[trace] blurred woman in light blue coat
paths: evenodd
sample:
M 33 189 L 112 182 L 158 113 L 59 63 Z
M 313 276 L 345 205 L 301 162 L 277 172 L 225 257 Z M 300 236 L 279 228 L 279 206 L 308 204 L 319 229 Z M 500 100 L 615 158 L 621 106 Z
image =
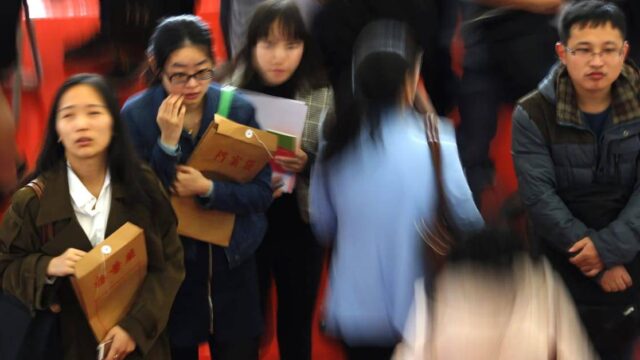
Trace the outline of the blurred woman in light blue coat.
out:
M 415 280 L 425 276 L 424 245 L 415 226 L 422 220 L 434 218 L 437 206 L 437 191 L 434 172 L 421 115 L 413 110 L 413 104 L 418 78 L 421 54 L 402 23 L 381 19 L 366 26 L 357 40 L 353 57 L 353 77 L 354 97 L 350 107 L 338 111 L 337 122 L 325 125 L 326 142 L 312 174 L 310 207 L 312 226 L 319 239 L 328 244 L 333 242 L 334 249 L 330 269 L 330 287 L 326 304 L 325 318 L 328 331 L 345 342 L 349 359 L 389 359 L 394 346 L 400 339 L 412 300 Z M 459 161 L 453 126 L 449 122 L 439 121 L 444 183 L 447 201 L 457 228 L 470 232 L 482 228 L 483 221 L 474 203 Z

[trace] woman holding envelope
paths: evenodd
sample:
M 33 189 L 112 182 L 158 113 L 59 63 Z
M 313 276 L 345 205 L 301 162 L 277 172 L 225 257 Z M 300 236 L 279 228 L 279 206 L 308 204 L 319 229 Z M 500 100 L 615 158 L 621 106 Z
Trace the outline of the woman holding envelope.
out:
M 34 314 L 45 311 L 59 312 L 59 341 L 62 354 L 48 353 L 46 358 L 81 359 L 95 359 L 98 345 L 68 278 L 74 275 L 76 263 L 88 252 L 124 224 L 130 222 L 144 229 L 148 261 L 147 274 L 127 315 L 100 340 L 111 344 L 105 359 L 170 359 L 169 339 L 165 330 L 173 300 L 184 277 L 183 252 L 176 231 L 176 220 L 165 191 L 151 170 L 143 166 L 135 156 L 123 123 L 120 119 L 117 99 L 104 80 L 96 75 L 82 74 L 69 78 L 57 92 L 48 121 L 45 140 L 34 172 L 28 179 L 38 179 L 40 193 L 26 186 L 14 194 L 11 206 L 0 226 L 0 284 L 3 292 L 18 299 Z
M 169 325 L 173 358 L 188 360 L 197 358 L 199 350 L 210 348 L 215 359 L 258 359 L 259 335 L 263 327 L 254 252 L 262 241 L 267 225 L 265 213 L 272 200 L 270 181 L 271 173 L 269 166 L 262 168 L 252 181 L 245 183 L 208 179 L 199 171 L 185 164 L 204 135 L 220 105 L 221 88 L 212 82 L 214 64 L 209 29 L 199 17 L 185 15 L 166 19 L 157 26 L 150 40 L 148 51 L 152 81 L 149 88 L 129 99 L 122 109 L 122 115 L 128 125 L 138 154 L 149 163 L 165 186 L 176 196 L 193 198 L 202 209 L 211 209 L 236 214 L 235 222 L 228 248 L 181 236 L 185 254 L 186 277 L 174 304 Z M 257 128 L 253 107 L 238 93 L 231 100 L 228 117 L 239 124 Z
M 235 68 L 231 82 L 233 86 L 273 96 L 303 101 L 308 107 L 301 139 L 297 139 L 296 151 L 289 154 L 275 157 L 273 182 L 275 200 L 267 213 L 269 224 L 267 234 L 257 254 L 263 304 L 265 311 L 271 288 L 271 275 L 275 281 L 277 293 L 277 334 L 281 359 L 311 359 L 312 320 L 322 262 L 322 250 L 313 237 L 309 224 L 308 201 L 309 175 L 317 153 L 319 124 L 327 117 L 333 117 L 334 107 L 333 91 L 325 77 L 312 41 L 296 3 L 288 0 L 267 0 L 258 5 L 249 23 L 244 47 L 239 53 L 233 64 Z M 295 188 L 284 193 L 280 176 L 295 176 Z

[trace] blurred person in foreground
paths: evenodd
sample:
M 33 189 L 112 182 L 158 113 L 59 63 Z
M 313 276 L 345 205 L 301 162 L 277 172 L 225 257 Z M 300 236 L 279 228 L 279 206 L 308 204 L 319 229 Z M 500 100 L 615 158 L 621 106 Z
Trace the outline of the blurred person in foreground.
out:
M 520 100 L 514 112 L 513 138 L 512 149 L 521 198 L 528 210 L 534 234 L 545 254 L 564 280 L 576 303 L 580 316 L 597 351 L 603 359 L 631 359 L 638 328 L 639 308 L 637 284 L 640 280 L 638 253 L 640 249 L 640 183 L 638 162 L 640 150 L 640 73 L 636 66 L 626 60 L 630 45 L 625 41 L 626 29 L 624 14 L 613 4 L 597 0 L 589 0 L 572 4 L 563 11 L 559 24 L 560 41 L 554 46 L 560 61 L 534 91 Z
M 413 285 L 416 279 L 426 276 L 423 252 L 425 246 L 418 235 L 417 224 L 421 219 L 435 219 L 437 212 L 436 179 L 428 145 L 422 116 L 413 109 L 419 71 L 421 51 L 410 37 L 408 28 L 402 23 L 391 20 L 377 20 L 366 26 L 357 39 L 353 56 L 353 79 L 354 101 L 346 108 L 337 107 L 337 121 L 325 125 L 326 141 L 312 173 L 310 196 L 311 224 L 319 240 L 327 244 L 333 241 L 334 250 L 330 268 L 329 290 L 325 316 L 328 331 L 337 336 L 346 344 L 348 359 L 389 359 L 401 336 L 413 297 Z M 483 226 L 483 220 L 474 204 L 458 158 L 453 125 L 440 120 L 441 153 L 447 202 L 456 206 L 451 218 L 460 230 L 475 231 Z
M 2 89 L 0 89 L 0 215 L 5 207 L 5 203 L 15 188 L 17 181 L 16 153 L 14 116 Z M 2 44 L 0 50 L 0 81 L 4 80 L 10 70 L 14 65 L 17 56 L 16 37 L 16 33 L 21 5 L 21 0 L 12 0 L 5 3 L 0 18 L 0 44 Z
M 427 298 L 422 281 L 416 282 L 416 297 L 405 333 L 405 340 L 396 350 L 393 360 L 458 359 L 494 360 L 498 359 L 565 360 L 569 359 L 582 360 L 596 359 L 566 287 L 547 261 L 525 250 L 522 242 L 514 233 L 505 230 L 489 229 L 458 243 L 454 246 L 447 263 L 435 281 L 433 298 Z
M 17 182 L 16 155 L 15 132 L 14 118 L 11 110 L 2 90 L 0 88 L 0 214 L 4 208 L 4 203 L 15 189 Z
M 495 167 L 490 155 L 490 145 L 496 134 L 500 107 L 504 104 L 514 104 L 518 99 L 526 94 L 544 77 L 556 60 L 553 47 L 558 38 L 554 23 L 555 15 L 564 0 L 457 0 L 460 6 L 462 21 L 461 33 L 464 44 L 463 72 L 459 89 L 459 99 L 460 123 L 456 130 L 461 160 L 476 203 L 480 206 L 483 191 L 495 185 Z

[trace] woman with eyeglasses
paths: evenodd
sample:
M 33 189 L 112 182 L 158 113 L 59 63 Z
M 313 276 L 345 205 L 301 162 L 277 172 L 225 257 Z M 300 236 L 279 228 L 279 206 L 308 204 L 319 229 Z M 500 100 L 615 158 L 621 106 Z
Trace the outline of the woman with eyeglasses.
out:
M 197 170 L 185 165 L 217 111 L 221 92 L 220 87 L 212 82 L 214 62 L 212 56 L 211 37 L 208 27 L 197 16 L 183 15 L 168 18 L 159 24 L 151 37 L 148 52 L 152 80 L 149 88 L 129 99 L 122 108 L 122 116 L 126 121 L 139 155 L 151 165 L 165 186 L 178 196 L 195 198 L 202 207 L 236 213 L 236 218 L 229 246 L 225 248 L 182 236 L 185 256 L 186 279 L 178 293 L 169 322 L 169 327 L 173 359 L 197 359 L 199 351 L 209 347 L 215 359 L 258 359 L 259 339 L 263 326 L 254 253 L 262 240 L 267 226 L 265 213 L 271 202 L 271 169 L 266 165 L 252 181 L 245 184 L 208 179 Z M 241 95 L 235 94 L 230 105 L 229 118 L 243 125 L 259 127 L 254 118 L 254 109 Z

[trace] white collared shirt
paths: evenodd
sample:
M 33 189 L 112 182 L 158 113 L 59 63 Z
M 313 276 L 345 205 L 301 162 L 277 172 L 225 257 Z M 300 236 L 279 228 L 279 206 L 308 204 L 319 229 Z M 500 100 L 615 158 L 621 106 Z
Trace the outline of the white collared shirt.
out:
M 92 245 L 94 247 L 104 240 L 111 203 L 111 192 L 110 175 L 109 170 L 107 170 L 102 188 L 97 199 L 93 196 L 81 181 L 68 164 L 67 165 L 68 183 L 72 206 L 78 221 Z

